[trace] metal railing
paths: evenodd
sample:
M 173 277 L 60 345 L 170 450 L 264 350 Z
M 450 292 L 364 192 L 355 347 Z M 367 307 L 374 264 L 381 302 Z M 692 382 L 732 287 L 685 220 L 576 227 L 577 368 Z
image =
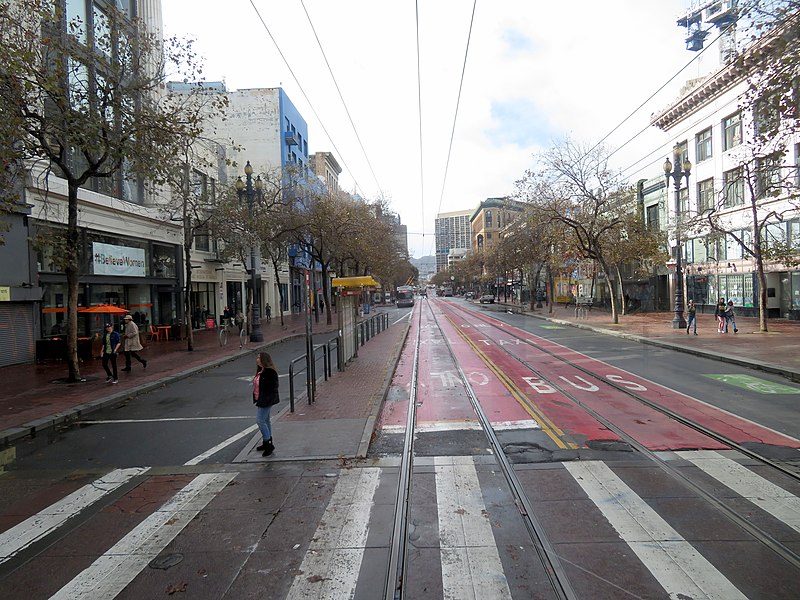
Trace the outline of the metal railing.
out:
M 338 337 L 330 339 L 326 344 L 315 345 L 312 353 L 311 372 L 308 373 L 308 362 L 306 353 L 290 360 L 288 373 L 289 381 L 290 411 L 295 412 L 295 377 L 306 372 L 306 391 L 309 405 L 315 401 L 317 379 L 316 374 L 316 365 L 319 359 L 318 352 L 322 352 L 323 376 L 325 381 L 332 377 L 333 361 L 335 356 L 337 371 L 344 371 L 344 365 L 339 362 L 339 351 L 342 341 Z M 357 325 L 358 344 L 362 345 L 373 336 L 388 328 L 389 324 L 389 317 L 387 313 L 378 313 Z M 302 365 L 298 370 L 294 366 L 302 361 Z
M 289 382 L 290 411 L 295 412 L 295 377 L 306 372 L 306 392 L 309 405 L 315 401 L 317 377 L 317 371 L 316 366 L 320 359 L 319 354 L 321 353 L 324 380 L 327 381 L 332 375 L 333 362 L 335 357 L 337 370 L 341 371 L 343 366 L 339 364 L 338 356 L 339 338 L 333 338 L 325 344 L 315 345 L 313 351 L 313 360 L 311 364 L 311 374 L 308 373 L 308 362 L 306 353 L 290 360 L 288 375 Z M 295 367 L 298 363 L 302 364 L 299 368 Z
M 389 318 L 388 313 L 378 313 L 361 322 L 357 325 L 358 345 L 362 346 L 373 336 L 388 328 Z

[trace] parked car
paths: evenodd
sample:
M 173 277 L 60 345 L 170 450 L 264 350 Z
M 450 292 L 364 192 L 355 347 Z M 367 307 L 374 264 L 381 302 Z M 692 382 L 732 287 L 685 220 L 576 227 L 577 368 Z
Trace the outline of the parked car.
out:
M 494 303 L 495 301 L 495 296 L 492 294 L 485 294 L 481 296 L 480 295 L 479 301 L 481 304 L 486 303 Z

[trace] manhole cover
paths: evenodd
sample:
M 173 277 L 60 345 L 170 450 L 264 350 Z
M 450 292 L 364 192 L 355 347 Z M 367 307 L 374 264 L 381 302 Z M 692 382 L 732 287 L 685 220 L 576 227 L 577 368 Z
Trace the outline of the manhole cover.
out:
M 165 570 L 180 563 L 184 557 L 181 553 L 174 553 L 158 557 L 152 560 L 149 564 L 150 567 L 156 569 L 161 569 Z

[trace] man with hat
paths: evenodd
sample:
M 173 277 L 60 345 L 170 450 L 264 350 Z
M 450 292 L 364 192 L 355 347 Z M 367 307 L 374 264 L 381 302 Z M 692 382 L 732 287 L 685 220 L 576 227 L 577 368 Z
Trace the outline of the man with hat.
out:
M 118 383 L 117 363 L 117 356 L 121 343 L 121 337 L 119 333 L 114 331 L 112 323 L 105 323 L 104 332 L 102 338 L 102 349 L 101 353 L 102 359 L 102 365 L 107 374 L 106 382 L 115 384 Z M 109 361 L 113 369 L 113 374 L 109 367 Z
M 132 315 L 126 314 L 123 318 L 123 322 L 125 326 L 123 344 L 123 349 L 125 356 L 125 366 L 121 371 L 131 371 L 131 356 L 143 365 L 143 369 L 147 367 L 147 361 L 141 358 L 136 352 L 143 349 L 140 339 L 138 326 L 133 322 Z

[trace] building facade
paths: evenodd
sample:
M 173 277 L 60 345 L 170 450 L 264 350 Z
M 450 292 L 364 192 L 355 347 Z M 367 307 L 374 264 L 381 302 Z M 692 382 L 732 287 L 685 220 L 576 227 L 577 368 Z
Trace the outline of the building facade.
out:
M 644 203 L 645 219 L 669 232 L 672 247 L 679 243 L 684 263 L 685 295 L 701 306 L 712 307 L 720 297 L 733 301 L 738 313 L 750 315 L 758 314 L 759 286 L 754 258 L 746 246 L 752 247 L 754 227 L 766 218 L 761 234 L 766 240 L 766 249 L 771 244 L 789 245 L 800 256 L 800 211 L 795 197 L 800 183 L 800 139 L 795 135 L 784 140 L 786 148 L 781 158 L 756 159 L 765 150 L 757 146 L 754 133 L 762 126 L 759 119 L 768 117 L 743 108 L 753 104 L 745 98 L 749 85 L 742 61 L 724 65 L 704 79 L 694 82 L 677 101 L 653 117 L 651 123 L 666 132 L 671 143 L 663 151 L 674 162 L 673 154 L 691 161 L 690 177 L 683 180 L 677 193 L 672 180 L 662 194 L 652 186 Z M 797 317 L 800 313 L 800 273 L 794 266 L 768 259 L 765 264 L 767 283 L 767 317 Z M 703 217 L 710 213 L 714 214 L 721 229 L 710 227 Z M 674 289 L 676 273 L 670 274 L 670 289 Z M 745 248 L 737 239 L 745 241 Z
M 436 273 L 446 271 L 448 264 L 448 256 L 451 249 L 456 248 L 471 248 L 471 240 L 470 217 L 473 211 L 457 211 L 438 214 L 435 221 L 435 243 Z
M 182 283 L 181 226 L 164 219 L 160 204 L 163 199 L 135 179 L 127 176 L 124 171 L 105 178 L 90 178 L 78 191 L 78 247 L 79 283 L 77 329 L 79 358 L 86 359 L 91 356 L 90 340 L 103 331 L 104 321 L 119 319 L 108 313 L 94 312 L 101 304 L 131 312 L 142 326 L 179 324 L 182 314 Z M 18 209 L 9 216 L 10 229 L 5 235 L 6 243 L 0 250 L 0 324 L 7 322 L 9 326 L 0 328 L 0 366 L 28 362 L 42 355 L 41 349 L 64 337 L 67 301 L 67 281 L 63 268 L 57 259 L 59 245 L 64 243 L 67 218 L 68 191 L 66 181 L 55 171 L 38 164 L 29 168 L 21 181 Z M 116 6 L 125 15 L 120 27 L 133 27 L 133 19 L 138 17 L 153 34 L 161 35 L 161 5 L 159 0 L 111 2 L 103 0 L 70 0 L 63 3 L 66 20 L 81 24 L 72 34 L 75 44 L 90 44 L 92 39 L 86 32 L 108 24 L 107 12 Z

